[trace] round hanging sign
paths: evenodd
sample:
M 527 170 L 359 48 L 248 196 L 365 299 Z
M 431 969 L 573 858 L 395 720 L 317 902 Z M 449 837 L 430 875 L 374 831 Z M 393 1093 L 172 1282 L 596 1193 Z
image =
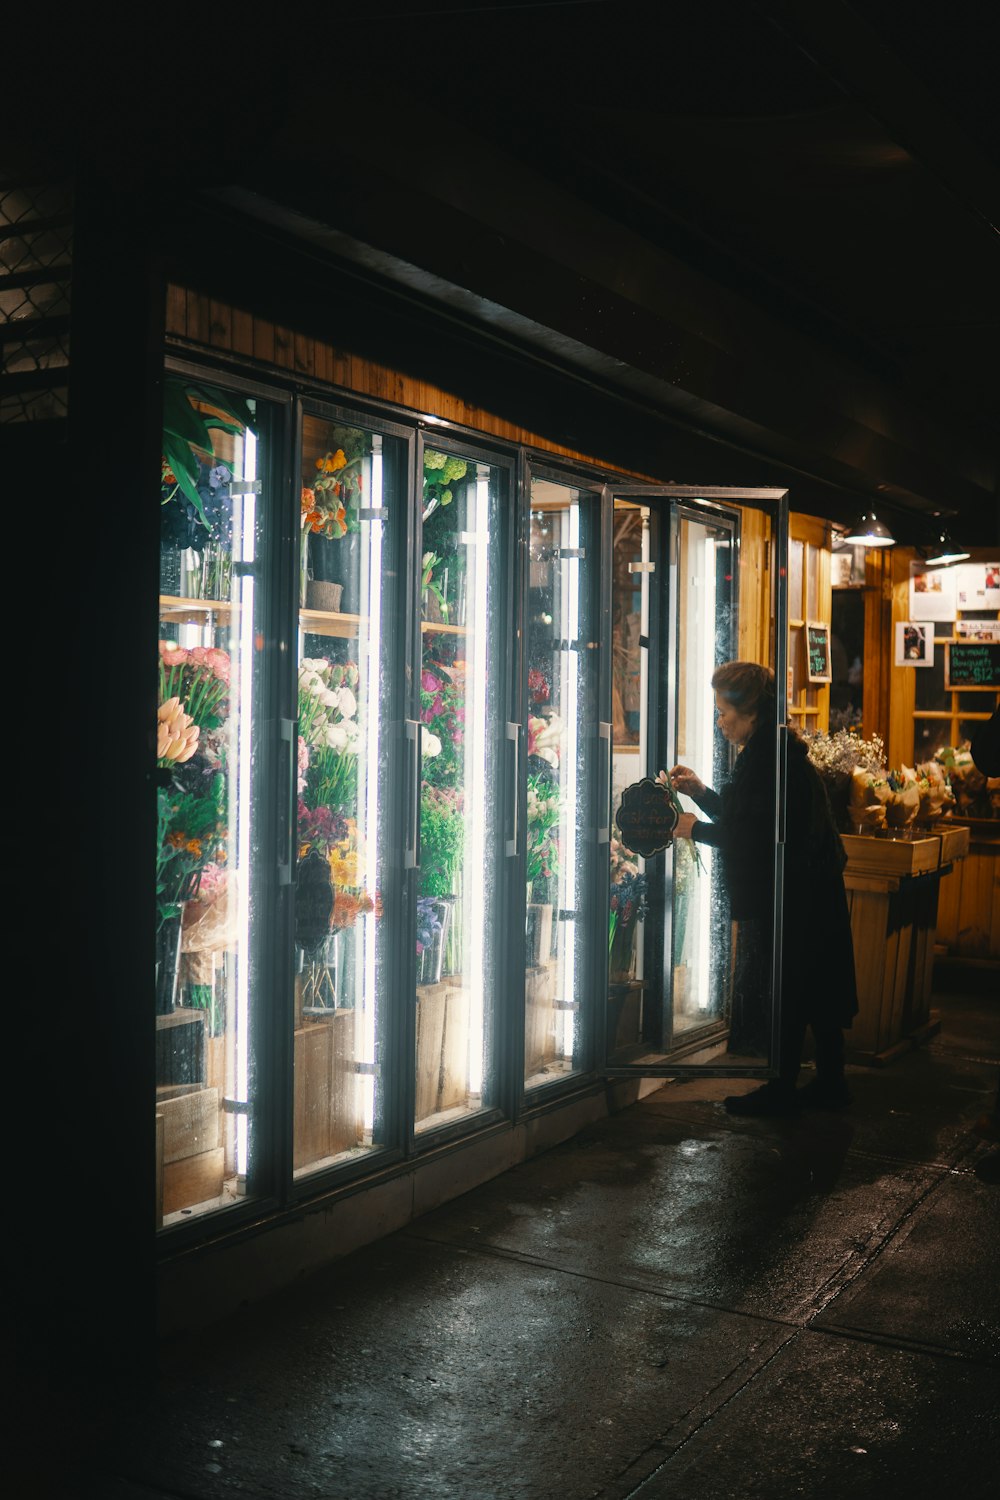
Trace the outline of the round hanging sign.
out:
M 644 778 L 624 789 L 614 818 L 626 848 L 646 858 L 663 850 L 670 843 L 678 815 L 676 808 L 661 784 L 650 778 Z

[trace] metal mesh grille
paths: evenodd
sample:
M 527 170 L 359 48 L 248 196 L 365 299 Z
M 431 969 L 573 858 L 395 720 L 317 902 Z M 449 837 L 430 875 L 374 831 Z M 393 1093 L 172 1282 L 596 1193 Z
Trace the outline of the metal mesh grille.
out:
M 66 418 L 68 399 L 67 381 L 70 353 L 70 300 L 72 261 L 72 193 L 68 184 L 45 183 L 27 187 L 0 186 L 0 424 Z

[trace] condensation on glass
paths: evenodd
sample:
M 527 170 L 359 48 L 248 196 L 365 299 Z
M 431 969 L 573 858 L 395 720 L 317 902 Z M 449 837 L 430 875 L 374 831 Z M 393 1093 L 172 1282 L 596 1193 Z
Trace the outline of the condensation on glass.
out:
M 259 689 L 254 645 L 258 605 L 254 572 L 264 498 L 260 486 L 262 432 L 255 403 L 223 389 L 168 375 L 165 386 L 161 489 L 160 629 L 158 655 L 155 1051 L 157 1222 L 163 1226 L 234 1201 L 245 1189 L 250 1148 L 253 1013 L 252 938 L 256 915 L 250 877 L 253 860 L 255 747 L 253 706 Z
M 300 587 L 297 676 L 297 835 L 293 1057 L 293 1171 L 300 1176 L 364 1153 L 384 1142 L 384 1110 L 379 1085 L 387 980 L 384 890 L 387 850 L 390 669 L 387 656 L 393 623 L 388 591 L 400 506 L 403 466 L 401 440 L 308 412 L 302 424 Z
M 593 542 L 599 497 L 538 477 L 532 479 L 526 617 L 527 669 L 525 867 L 526 881 L 524 1082 L 528 1088 L 557 1079 L 581 1067 L 580 997 L 587 980 L 581 973 L 588 936 L 581 920 L 592 888 L 593 844 L 587 842 L 584 824 L 588 804 L 588 747 L 594 743 L 598 661 L 591 608 L 597 559 Z
M 420 1133 L 489 1106 L 493 1087 L 491 1045 L 498 889 L 496 852 L 500 818 L 501 664 L 499 629 L 506 601 L 502 586 L 505 568 L 500 517 L 503 472 L 471 457 L 426 447 L 422 464 L 421 645 L 419 744 L 419 813 L 415 1007 L 415 1127 Z

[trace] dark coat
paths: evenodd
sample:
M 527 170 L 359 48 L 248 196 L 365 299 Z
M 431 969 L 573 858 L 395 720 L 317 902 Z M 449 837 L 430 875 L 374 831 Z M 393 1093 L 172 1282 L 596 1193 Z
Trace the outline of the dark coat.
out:
M 848 1026 L 858 1007 L 852 936 L 843 875 L 846 857 L 821 777 L 809 761 L 807 747 L 795 734 L 788 734 L 782 924 L 783 988 L 785 1003 L 806 1020 L 822 1019 Z M 773 733 L 766 728 L 754 734 L 739 755 L 729 780 L 719 794 L 709 788 L 697 801 L 714 821 L 694 823 L 693 838 L 718 848 L 734 921 L 762 920 L 770 924 L 773 902 L 775 756 Z

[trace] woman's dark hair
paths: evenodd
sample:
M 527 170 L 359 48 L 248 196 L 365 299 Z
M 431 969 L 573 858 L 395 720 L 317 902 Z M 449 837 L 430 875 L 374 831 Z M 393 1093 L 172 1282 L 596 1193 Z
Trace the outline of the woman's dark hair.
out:
M 773 670 L 755 663 L 740 661 L 733 661 L 722 665 L 712 674 L 711 687 L 740 712 L 748 716 L 755 716 L 759 724 L 768 722 L 773 723 L 776 716 L 776 697 L 775 676 Z

